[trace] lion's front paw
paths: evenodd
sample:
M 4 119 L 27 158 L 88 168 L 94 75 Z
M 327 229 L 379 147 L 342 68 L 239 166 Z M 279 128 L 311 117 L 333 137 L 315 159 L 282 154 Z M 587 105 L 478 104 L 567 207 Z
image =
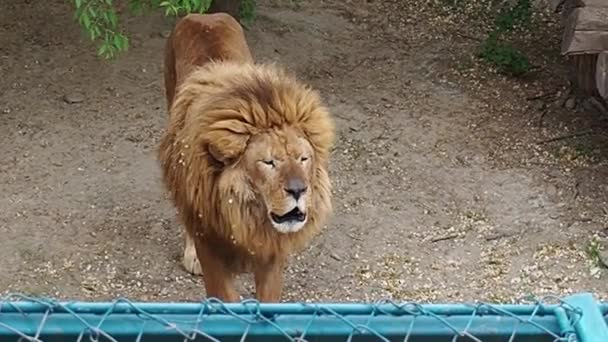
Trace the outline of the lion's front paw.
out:
M 190 273 L 194 275 L 202 275 L 202 271 L 200 263 L 197 256 L 196 250 L 194 244 L 186 244 L 184 251 L 183 260 L 183 265 L 186 270 Z

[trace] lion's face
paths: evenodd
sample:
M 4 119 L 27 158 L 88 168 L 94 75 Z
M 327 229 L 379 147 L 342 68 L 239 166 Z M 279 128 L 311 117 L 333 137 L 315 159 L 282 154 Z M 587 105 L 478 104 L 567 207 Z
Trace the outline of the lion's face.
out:
M 303 228 L 308 219 L 308 213 L 311 203 L 311 178 L 313 173 L 314 157 L 312 146 L 302 134 L 291 128 L 285 128 L 254 135 L 249 142 L 242 159 L 253 191 L 264 201 L 269 221 L 276 230 L 283 233 L 295 232 Z

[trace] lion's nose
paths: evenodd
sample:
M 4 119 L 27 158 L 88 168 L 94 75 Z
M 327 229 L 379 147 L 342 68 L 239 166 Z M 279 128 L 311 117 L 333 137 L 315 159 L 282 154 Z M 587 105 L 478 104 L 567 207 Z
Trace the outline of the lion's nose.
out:
M 303 180 L 299 178 L 292 178 L 288 180 L 287 185 L 284 190 L 289 194 L 293 196 L 296 200 L 300 198 L 300 196 L 306 192 L 307 191 L 307 187 Z

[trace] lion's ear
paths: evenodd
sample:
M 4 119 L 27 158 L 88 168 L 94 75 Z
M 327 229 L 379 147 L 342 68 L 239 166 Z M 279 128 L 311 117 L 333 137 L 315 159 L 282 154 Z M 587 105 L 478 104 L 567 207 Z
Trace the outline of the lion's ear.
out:
M 229 135 L 225 135 L 209 143 L 207 150 L 210 156 L 218 162 L 222 163 L 223 165 L 227 165 L 231 164 L 237 160 L 246 148 L 248 140 L 248 135 L 236 134 L 231 134 Z
M 208 152 L 209 154 L 215 161 L 225 165 L 229 164 L 229 160 L 221 152 L 217 147 L 212 144 L 208 144 Z

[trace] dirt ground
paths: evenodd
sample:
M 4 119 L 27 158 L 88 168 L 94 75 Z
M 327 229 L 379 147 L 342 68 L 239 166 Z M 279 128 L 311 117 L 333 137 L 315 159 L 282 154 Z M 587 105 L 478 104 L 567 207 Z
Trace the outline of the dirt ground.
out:
M 608 178 L 606 117 L 584 101 L 573 110 L 559 48 L 558 16 L 540 12 L 535 18 L 538 28 L 521 40 L 536 69 L 522 80 L 501 76 L 475 58 L 475 49 L 485 30 L 462 23 L 466 9 L 458 15 L 427 1 L 261 1 L 258 17 L 246 34 L 256 59 L 280 61 L 321 91 L 336 119 L 339 134 L 330 169 L 335 188 L 335 211 L 327 228 L 304 253 L 292 259 L 287 275 L 285 300 L 361 301 L 386 298 L 435 302 L 477 300 L 508 302 L 526 296 L 591 291 L 608 299 L 607 271 L 599 262 L 608 234 Z M 181 229 L 161 184 L 154 150 L 167 118 L 162 83 L 162 48 L 172 22 L 159 14 L 123 18 L 132 41 L 130 50 L 111 63 L 100 59 L 74 20 L 70 1 L 3 1 L 0 5 L 0 275 L 0 291 L 76 299 L 108 300 L 121 296 L 137 300 L 198 300 L 205 295 L 201 280 L 186 273 L 180 263 L 182 248 Z M 243 296 L 251 295 L 251 278 L 241 277 Z M 550 141 L 546 139 L 583 132 L 578 136 Z

